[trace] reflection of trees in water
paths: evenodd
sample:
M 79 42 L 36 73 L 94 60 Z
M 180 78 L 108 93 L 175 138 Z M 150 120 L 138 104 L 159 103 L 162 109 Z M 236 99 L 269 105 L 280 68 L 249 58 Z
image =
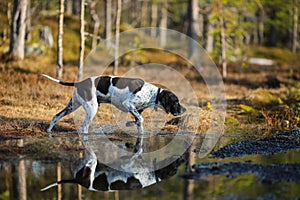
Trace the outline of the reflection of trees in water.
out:
M 194 141 L 187 151 L 185 155 L 186 162 L 185 169 L 185 173 L 189 173 L 191 170 L 191 166 L 195 164 L 195 162 L 196 156 L 194 151 L 193 153 L 193 149 L 195 149 L 195 141 Z M 192 200 L 194 196 L 194 180 L 188 179 L 184 179 L 184 189 L 183 196 L 185 200 Z
M 16 161 L 12 162 L 6 166 L 6 188 L 8 188 L 9 194 L 9 198 L 12 199 L 25 200 L 27 199 L 26 180 L 26 167 L 24 158 L 20 156 Z M 17 146 L 19 147 L 23 147 L 24 143 L 23 139 L 19 139 L 21 140 L 17 140 Z
M 21 158 L 21 159 L 11 164 L 11 170 L 12 178 L 10 190 L 10 198 L 12 199 L 25 200 L 27 199 L 26 182 L 26 173 L 25 160 Z

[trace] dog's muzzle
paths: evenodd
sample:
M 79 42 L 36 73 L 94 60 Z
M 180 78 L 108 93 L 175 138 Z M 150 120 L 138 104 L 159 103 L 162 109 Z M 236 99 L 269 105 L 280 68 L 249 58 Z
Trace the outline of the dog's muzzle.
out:
M 172 115 L 176 116 L 181 115 L 186 111 L 186 107 L 185 109 L 182 105 L 179 110 Z

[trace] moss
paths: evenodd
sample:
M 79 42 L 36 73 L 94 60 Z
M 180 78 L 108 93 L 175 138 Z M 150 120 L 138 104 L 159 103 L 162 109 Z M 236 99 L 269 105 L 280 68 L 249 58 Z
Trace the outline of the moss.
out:
M 276 95 L 275 95 L 270 92 L 266 90 L 258 90 L 254 92 L 251 96 L 251 98 L 255 105 L 256 104 L 268 104 L 274 102 L 280 104 L 282 104 L 282 102 L 281 98 Z
M 239 107 L 242 111 L 249 113 L 256 113 L 257 111 L 252 107 L 244 104 L 240 104 Z
M 240 123 L 239 120 L 233 117 L 226 117 L 225 120 L 225 124 L 239 124 Z
M 250 48 L 249 56 L 254 57 L 261 57 L 271 59 L 276 61 L 278 65 L 293 64 L 293 65 L 297 64 L 298 65 L 300 64 L 299 55 L 299 54 L 292 53 L 290 50 L 287 49 L 272 47 L 254 46 Z

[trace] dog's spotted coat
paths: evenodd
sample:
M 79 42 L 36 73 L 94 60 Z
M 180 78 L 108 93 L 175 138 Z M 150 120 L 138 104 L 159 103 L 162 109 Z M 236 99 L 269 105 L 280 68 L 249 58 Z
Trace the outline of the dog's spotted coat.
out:
M 186 109 L 180 105 L 178 98 L 175 94 L 167 90 L 162 89 L 141 79 L 133 78 L 128 78 L 112 76 L 97 76 L 88 78 L 80 82 L 64 82 L 53 78 L 44 74 L 43 75 L 51 80 L 66 86 L 73 86 L 76 88 L 72 98 L 64 109 L 54 116 L 46 132 L 50 132 L 58 120 L 74 111 L 81 106 L 85 109 L 86 115 L 80 129 L 80 133 L 88 133 L 88 128 L 96 113 L 101 103 L 111 103 L 119 109 L 125 112 L 129 112 L 135 117 L 135 122 L 130 124 L 136 124 L 138 128 L 138 133 L 143 135 L 143 128 L 142 124 L 143 120 L 142 115 L 143 110 L 150 107 L 160 106 L 166 113 L 170 113 L 175 116 L 183 114 Z

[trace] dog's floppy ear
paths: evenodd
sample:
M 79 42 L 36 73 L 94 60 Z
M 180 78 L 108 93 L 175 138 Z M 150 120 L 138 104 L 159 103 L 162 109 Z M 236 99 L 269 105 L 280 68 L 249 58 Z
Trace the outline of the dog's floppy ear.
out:
M 171 106 L 169 100 L 170 100 L 170 96 L 171 92 L 166 90 L 164 90 L 158 94 L 158 97 L 157 97 L 160 104 L 164 109 L 166 113 L 170 113 L 171 109 Z

